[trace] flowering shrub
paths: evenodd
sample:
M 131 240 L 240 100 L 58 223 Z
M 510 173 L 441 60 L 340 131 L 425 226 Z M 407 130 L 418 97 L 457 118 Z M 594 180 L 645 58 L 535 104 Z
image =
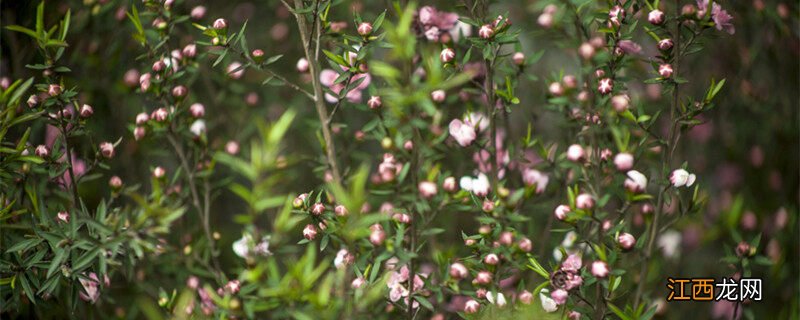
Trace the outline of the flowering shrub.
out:
M 0 115 L 0 314 L 11 317 L 146 318 L 421 318 L 644 319 L 704 314 L 717 318 L 789 317 L 798 312 L 797 280 L 797 124 L 796 104 L 797 69 L 796 8 L 754 0 L 754 10 L 732 3 L 708 1 L 538 1 L 525 4 L 506 1 L 468 0 L 442 5 L 401 1 L 382 2 L 287 0 L 232 5 L 169 0 L 91 1 L 15 5 L 16 19 L 3 20 L 3 71 Z M 667 277 L 763 278 L 763 301 L 668 302 Z M 790 77 L 757 83 L 762 71 L 789 71 Z M 754 57 L 765 54 L 778 60 L 774 66 Z M 787 51 L 757 47 L 754 38 Z M 738 51 L 744 61 L 723 60 Z

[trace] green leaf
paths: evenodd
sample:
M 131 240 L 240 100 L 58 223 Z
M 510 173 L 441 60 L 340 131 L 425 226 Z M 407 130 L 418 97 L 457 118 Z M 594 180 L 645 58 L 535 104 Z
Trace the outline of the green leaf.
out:
M 56 254 L 52 261 L 47 271 L 46 277 L 48 278 L 52 276 L 55 272 L 57 270 L 58 270 L 62 263 L 65 259 L 68 253 L 68 250 L 59 248 L 60 249 L 56 249 Z
M 9 253 L 21 251 L 26 251 L 29 249 L 34 247 L 43 241 L 43 239 L 41 238 L 31 238 L 33 239 L 29 239 L 21 241 L 15 244 L 8 249 L 7 248 L 6 253 Z
M 633 320 L 631 317 L 626 314 L 621 310 L 617 307 L 611 303 L 608 303 L 608 307 L 619 317 L 623 320 Z

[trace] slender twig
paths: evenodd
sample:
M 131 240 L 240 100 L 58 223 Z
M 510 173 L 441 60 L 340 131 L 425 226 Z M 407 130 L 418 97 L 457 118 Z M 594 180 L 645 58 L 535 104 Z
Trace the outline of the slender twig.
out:
M 326 157 L 335 183 L 341 183 L 341 177 L 336 158 L 336 150 L 329 124 L 329 115 L 323 97 L 323 92 L 319 77 L 320 65 L 318 60 L 312 53 L 307 44 L 309 38 L 309 27 L 305 15 L 295 13 L 303 9 L 303 0 L 294 0 L 294 13 L 300 33 L 304 51 L 306 58 L 309 62 L 309 69 L 312 85 L 314 89 L 314 97 L 315 107 L 319 118 L 325 145 Z

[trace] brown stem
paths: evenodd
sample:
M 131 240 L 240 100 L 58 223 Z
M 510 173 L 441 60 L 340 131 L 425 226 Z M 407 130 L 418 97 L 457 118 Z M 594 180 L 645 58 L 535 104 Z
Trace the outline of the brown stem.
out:
M 63 119 L 64 118 L 63 107 L 59 112 L 59 122 L 62 136 L 64 140 L 64 144 L 66 151 L 66 155 L 68 166 L 68 172 L 70 179 L 70 185 L 72 192 L 73 207 L 77 209 L 79 206 L 79 195 L 77 187 L 77 181 L 75 177 L 73 164 L 72 159 L 71 147 L 69 143 L 66 125 Z
M 310 38 L 308 22 L 305 16 L 300 14 L 295 14 L 295 16 L 300 33 L 304 51 L 306 58 L 309 62 L 309 70 L 314 91 L 314 97 L 315 107 L 321 124 L 327 160 L 333 176 L 334 182 L 338 184 L 341 183 L 341 177 L 336 158 L 336 150 L 329 124 L 329 115 L 326 109 L 323 90 L 319 79 L 320 65 L 318 59 L 312 52 L 308 44 L 308 39 Z M 300 12 L 303 8 L 303 0 L 294 0 L 294 9 Z

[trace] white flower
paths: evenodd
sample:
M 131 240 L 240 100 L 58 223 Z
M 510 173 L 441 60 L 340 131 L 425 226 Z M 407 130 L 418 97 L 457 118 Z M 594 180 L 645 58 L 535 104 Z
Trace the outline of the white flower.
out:
M 486 294 L 486 296 L 487 300 L 491 303 L 496 305 L 501 308 L 507 304 L 507 302 L 503 294 L 503 293 L 498 292 L 495 300 L 495 294 L 491 291 Z
M 481 113 L 474 112 L 469 114 L 468 114 L 464 120 L 464 123 L 472 127 L 477 127 L 478 132 L 484 131 L 490 124 L 488 119 Z
M 540 292 L 540 298 L 542 306 L 542 307 L 546 312 L 550 313 L 555 312 L 558 308 L 558 306 L 555 301 L 551 298 L 550 299 L 549 290 L 547 289 L 542 289 Z
M 389 297 L 392 302 L 396 302 L 402 298 L 402 297 L 406 297 L 409 295 L 409 291 L 402 284 L 398 283 L 394 283 L 390 289 L 390 292 Z
M 260 242 L 254 247 L 253 252 L 258 255 L 267 256 L 271 256 L 272 254 L 269 250 L 269 243 L 270 237 L 268 236 L 263 236 L 261 242 Z
M 577 239 L 578 238 L 578 234 L 574 231 L 569 231 L 565 236 L 561 244 L 563 247 L 567 248 L 571 248 Z
M 680 254 L 680 248 L 681 240 L 682 236 L 680 232 L 673 230 L 668 230 L 661 234 L 658 239 L 658 246 L 662 251 L 665 257 L 669 258 L 676 257 Z
M 196 136 L 200 136 L 203 135 L 206 131 L 206 126 L 204 120 L 200 119 L 194 121 L 190 127 L 190 131 Z
M 449 127 L 449 132 L 451 136 L 455 139 L 460 146 L 464 147 L 468 146 L 475 140 L 477 136 L 474 127 L 465 123 L 458 119 L 455 119 L 450 122 Z
M 459 184 L 462 189 L 473 193 L 477 196 L 487 196 L 489 189 L 489 183 L 488 178 L 485 174 L 481 173 L 475 178 L 469 176 L 465 176 L 461 178 Z
M 232 246 L 234 253 L 238 256 L 242 258 L 248 258 L 250 251 L 250 246 L 253 241 L 251 236 L 248 234 L 243 234 L 242 238 L 234 242 Z
M 681 186 L 691 187 L 696 179 L 695 174 L 691 174 L 687 171 L 683 169 L 675 169 L 670 176 L 670 181 L 674 187 L 683 187 Z
M 471 33 L 472 29 L 472 26 L 464 22 L 460 21 L 458 21 L 455 26 L 454 28 L 453 28 L 449 31 L 454 42 L 458 42 L 462 33 L 465 37 L 469 37 L 473 34 Z
M 334 260 L 334 264 L 337 269 L 339 269 L 346 266 L 347 265 L 352 261 L 352 257 L 348 251 L 348 250 L 344 249 L 340 249 L 337 253 L 337 254 Z
M 628 179 L 625 180 L 624 184 L 625 188 L 632 192 L 637 193 L 645 191 L 647 186 L 647 177 L 643 174 L 635 170 L 631 170 L 627 172 Z
M 523 181 L 527 186 L 531 186 L 536 185 L 536 193 L 542 193 L 546 188 L 549 181 L 548 175 L 544 174 L 537 170 L 533 169 L 525 169 L 523 172 Z

